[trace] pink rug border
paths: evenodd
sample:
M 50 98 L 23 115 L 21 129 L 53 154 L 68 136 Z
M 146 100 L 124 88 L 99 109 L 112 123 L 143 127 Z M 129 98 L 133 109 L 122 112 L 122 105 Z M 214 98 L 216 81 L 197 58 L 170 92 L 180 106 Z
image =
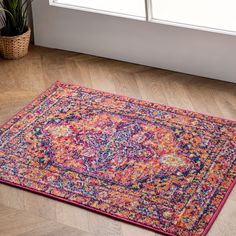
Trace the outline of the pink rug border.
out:
M 236 124 L 236 120 L 234 120 L 226 118 L 219 116 L 215 116 L 208 114 L 200 112 L 193 111 L 189 109 L 182 108 L 176 107 L 172 105 L 165 105 L 160 103 L 154 102 L 148 100 L 137 98 L 131 96 L 127 96 L 116 93 L 105 91 L 98 89 L 90 88 L 82 85 L 65 82 L 57 81 L 51 86 L 56 85 L 60 85 L 75 86 L 83 88 L 92 90 L 102 92 L 100 93 L 105 93 L 121 97 L 122 98 L 128 98 L 140 101 L 146 102 L 152 104 L 156 104 L 165 107 L 183 111 L 187 111 L 189 113 L 194 113 L 199 114 L 203 116 L 206 116 L 210 118 L 216 119 L 220 119 L 224 120 L 228 122 L 232 122 Z
M 122 221 L 130 224 L 139 226 L 145 229 L 147 229 L 151 230 L 155 232 L 161 233 L 165 235 L 172 236 L 178 236 L 156 228 L 146 225 L 145 224 L 130 220 L 120 216 L 114 215 L 110 213 L 107 213 L 105 212 L 92 207 L 88 206 L 78 203 L 72 201 L 55 195 L 43 192 L 23 186 L 22 185 L 13 183 L 0 179 L 0 183 L 2 183 L 11 186 L 21 189 L 44 196 L 57 200 L 64 202 L 80 207 L 84 209 L 90 210 L 93 212 L 101 214 L 101 215 L 108 216 L 114 219 Z
M 151 230 L 155 232 L 170 236 L 177 236 L 159 229 L 134 221 L 124 218 L 119 216 L 104 212 L 95 208 L 83 205 L 64 198 L 47 193 L 43 192 L 37 190 L 4 180 L 0 179 L 0 183 L 1 183 L 21 189 L 29 191 L 44 196 L 64 202 L 86 209 L 90 210 L 93 212 L 101 214 L 130 224 L 142 227 L 142 228 Z M 97 91 L 118 96 L 125 98 L 129 98 L 150 103 L 157 104 L 162 106 L 189 112 L 192 113 L 197 113 L 210 118 L 217 119 L 219 118 L 226 121 L 235 122 L 234 120 L 226 119 L 227 118 L 218 117 L 202 113 L 193 111 L 187 109 L 179 108 L 172 106 L 160 104 L 146 100 L 117 94 L 116 93 L 108 92 L 97 89 L 90 88 L 83 86 L 75 84 L 58 81 L 56 81 L 49 87 L 41 93 L 31 102 L 18 111 L 17 113 L 1 125 L 0 124 L 0 128 L 1 128 L 20 113 L 36 101 L 49 90 L 55 86 L 60 85 L 76 86 Z M 216 211 L 211 218 L 201 236 L 206 236 L 223 207 L 228 198 L 236 183 L 236 177 L 230 185 L 224 197 L 218 207 Z

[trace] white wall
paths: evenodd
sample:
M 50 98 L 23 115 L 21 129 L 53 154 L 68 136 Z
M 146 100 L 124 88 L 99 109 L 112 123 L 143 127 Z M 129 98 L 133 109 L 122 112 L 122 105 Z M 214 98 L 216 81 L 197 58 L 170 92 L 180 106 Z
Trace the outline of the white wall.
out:
M 33 4 L 33 11 L 35 44 L 48 47 L 63 49 L 105 57 L 172 70 L 211 78 L 234 82 L 236 83 L 236 36 L 232 36 L 177 27 L 157 24 L 116 17 L 49 6 L 48 0 L 36 0 Z

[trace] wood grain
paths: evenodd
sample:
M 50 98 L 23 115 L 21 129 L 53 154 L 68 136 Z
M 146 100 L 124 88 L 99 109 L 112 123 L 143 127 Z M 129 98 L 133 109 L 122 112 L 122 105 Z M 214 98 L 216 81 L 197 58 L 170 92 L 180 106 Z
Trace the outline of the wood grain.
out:
M 231 119 L 236 119 L 236 84 L 207 79 L 195 76 L 133 64 L 87 55 L 58 50 L 32 46 L 27 57 L 14 61 L 7 61 L 0 59 L 0 125 L 12 116 L 35 97 L 57 80 L 72 83 L 138 98 L 144 99 L 164 104 Z M 99 215 L 86 210 L 21 190 L 1 184 L 0 189 L 0 235 L 56 235 L 67 236 L 74 235 L 83 236 L 87 235 L 106 236 L 155 236 L 160 235 L 153 232 Z M 236 236 L 236 190 L 234 189 L 209 233 L 210 236 Z

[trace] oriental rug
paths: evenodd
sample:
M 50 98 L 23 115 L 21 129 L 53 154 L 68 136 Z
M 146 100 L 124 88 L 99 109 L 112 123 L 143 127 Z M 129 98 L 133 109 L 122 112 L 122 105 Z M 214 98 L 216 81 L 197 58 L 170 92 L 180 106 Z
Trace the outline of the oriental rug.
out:
M 141 100 L 126 97 L 60 82 L 57 82 L 7 122 L 0 129 L 0 182 L 14 186 L 60 200 L 127 222 L 168 235 L 186 236 L 191 235 L 205 235 L 214 221 L 235 183 L 236 171 L 236 122 Z

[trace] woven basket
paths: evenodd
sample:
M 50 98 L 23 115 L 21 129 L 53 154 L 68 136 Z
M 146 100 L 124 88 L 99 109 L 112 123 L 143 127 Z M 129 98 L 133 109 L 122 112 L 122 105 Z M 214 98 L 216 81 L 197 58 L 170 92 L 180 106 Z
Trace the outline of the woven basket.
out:
M 17 36 L 0 36 L 0 54 L 6 59 L 18 59 L 24 56 L 28 53 L 28 48 L 29 46 L 31 31 L 29 27 L 28 31 L 21 35 Z

